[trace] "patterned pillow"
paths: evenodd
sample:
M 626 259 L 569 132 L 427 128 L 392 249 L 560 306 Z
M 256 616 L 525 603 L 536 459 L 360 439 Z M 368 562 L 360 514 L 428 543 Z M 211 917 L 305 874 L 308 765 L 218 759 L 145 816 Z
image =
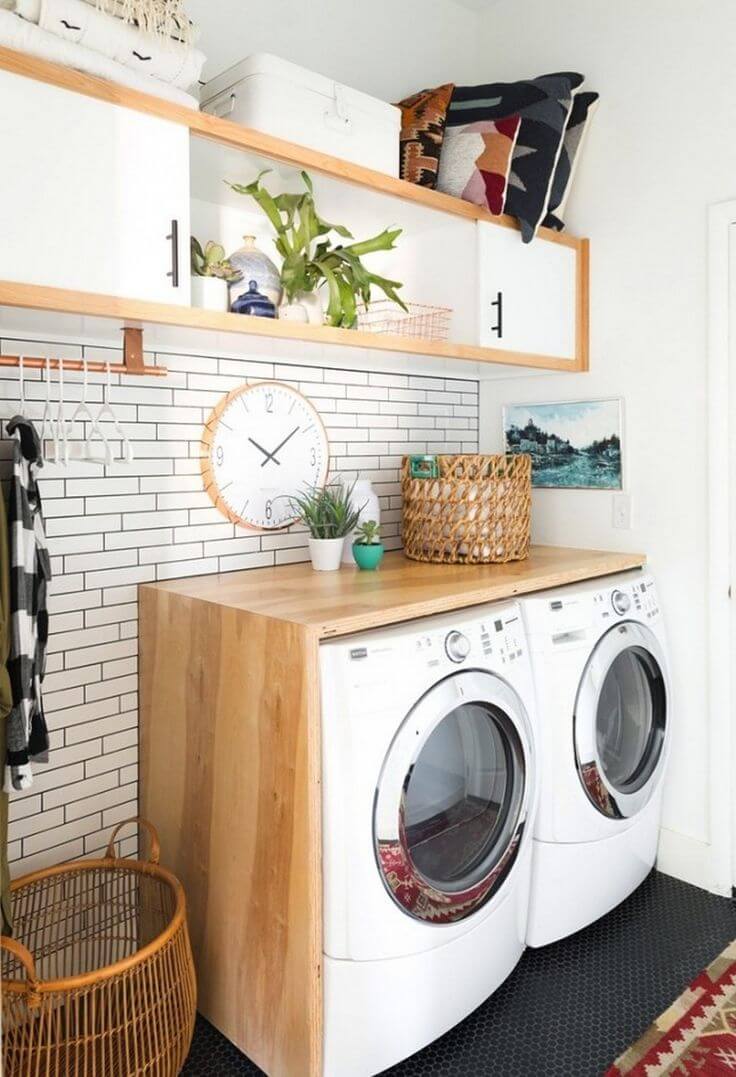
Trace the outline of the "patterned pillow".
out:
M 398 106 L 402 112 L 402 124 L 400 138 L 400 175 L 402 179 L 432 189 L 436 188 L 438 167 L 444 138 L 447 112 L 455 84 L 447 84 L 436 88 L 424 90 L 400 102 Z
M 571 111 L 567 122 L 563 144 L 554 177 L 548 207 L 548 212 L 544 222 L 546 226 L 562 232 L 565 226 L 562 217 L 570 192 L 576 168 L 580 158 L 581 148 L 593 114 L 597 106 L 599 95 L 593 92 L 578 92 L 574 97 Z
M 447 129 L 440 163 L 437 187 L 441 191 L 487 208 L 492 214 L 500 215 L 503 211 L 512 156 L 520 124 L 520 117 L 515 115 L 494 121 L 483 120 Z
M 496 121 L 519 115 L 521 120 L 513 154 L 504 207 L 504 211 L 518 218 L 524 242 L 531 242 L 546 213 L 552 182 L 575 89 L 582 83 L 583 77 L 577 74 L 559 73 L 513 83 L 499 83 L 473 87 L 456 87 L 448 110 L 447 121 L 448 135 L 452 128 L 482 121 Z

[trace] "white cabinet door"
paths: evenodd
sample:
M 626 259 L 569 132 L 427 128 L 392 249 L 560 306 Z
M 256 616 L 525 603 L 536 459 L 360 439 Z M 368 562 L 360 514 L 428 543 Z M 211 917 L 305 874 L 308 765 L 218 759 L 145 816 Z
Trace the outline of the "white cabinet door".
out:
M 0 279 L 184 305 L 190 304 L 189 243 L 189 132 L 185 127 L 0 70 Z
M 577 252 L 575 247 L 538 238 L 525 246 L 515 230 L 484 222 L 478 222 L 480 308 L 479 341 L 481 345 L 525 354 L 547 356 L 574 360 L 576 356 Z

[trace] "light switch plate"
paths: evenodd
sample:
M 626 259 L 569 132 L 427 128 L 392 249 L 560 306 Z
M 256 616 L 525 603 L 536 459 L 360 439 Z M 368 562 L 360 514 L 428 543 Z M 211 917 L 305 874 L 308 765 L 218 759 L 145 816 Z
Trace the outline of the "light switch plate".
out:
M 620 493 L 613 496 L 613 528 L 628 530 L 632 527 L 632 502 L 631 495 L 626 493 Z

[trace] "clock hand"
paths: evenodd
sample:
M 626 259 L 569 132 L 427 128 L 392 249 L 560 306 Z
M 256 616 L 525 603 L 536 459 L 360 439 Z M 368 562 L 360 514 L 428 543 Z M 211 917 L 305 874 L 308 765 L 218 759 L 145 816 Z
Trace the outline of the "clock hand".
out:
M 248 437 L 248 441 L 249 441 L 264 455 L 265 459 L 261 466 L 263 466 L 268 460 L 273 458 L 273 455 L 266 450 L 257 442 L 251 437 Z M 280 465 L 280 463 L 277 459 L 275 462 Z
M 274 459 L 274 462 L 280 465 L 280 461 L 276 459 L 276 455 L 299 430 L 300 426 L 297 426 L 272 452 L 267 454 L 267 458 Z M 261 464 L 262 468 L 269 461 L 266 458 Z

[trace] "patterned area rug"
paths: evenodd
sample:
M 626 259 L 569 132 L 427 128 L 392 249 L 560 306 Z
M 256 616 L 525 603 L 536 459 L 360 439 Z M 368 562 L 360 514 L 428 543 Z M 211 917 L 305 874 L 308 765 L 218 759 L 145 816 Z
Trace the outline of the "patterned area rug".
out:
M 669 1008 L 656 1020 L 636 1043 L 620 1056 L 605 1077 L 727 1077 L 736 1075 L 736 940 L 701 973 Z

